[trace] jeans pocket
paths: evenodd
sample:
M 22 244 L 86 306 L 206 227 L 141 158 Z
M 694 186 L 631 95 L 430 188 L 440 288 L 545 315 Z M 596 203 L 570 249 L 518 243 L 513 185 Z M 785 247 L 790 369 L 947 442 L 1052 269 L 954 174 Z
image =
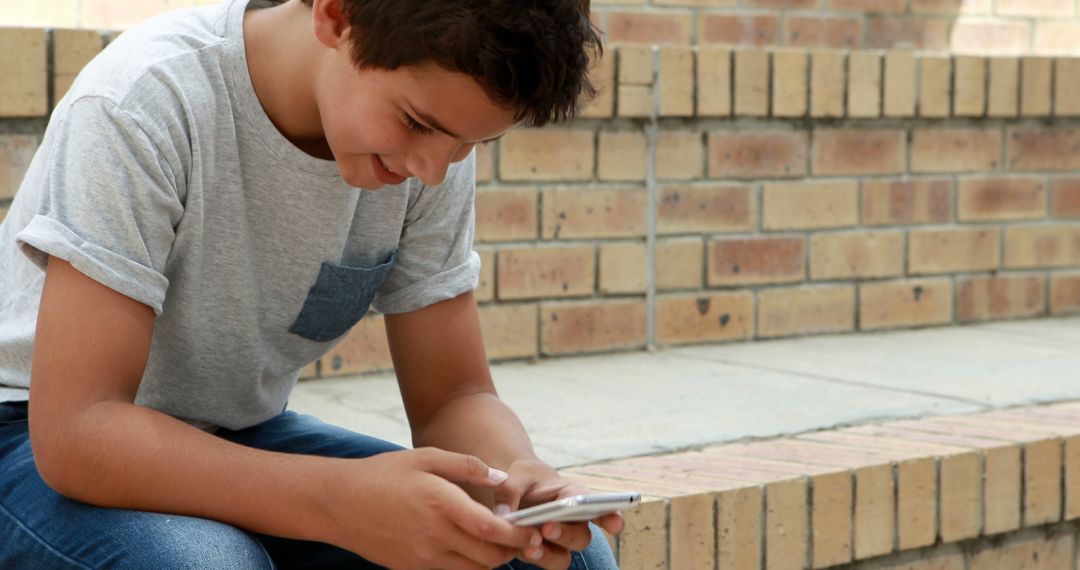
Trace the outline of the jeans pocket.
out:
M 288 330 L 292 333 L 313 341 L 324 342 L 333 340 L 343 335 L 365 315 L 396 260 L 397 250 L 390 254 L 388 260 L 378 265 L 366 268 L 350 267 L 323 261 L 315 284 L 309 291 L 298 317 Z

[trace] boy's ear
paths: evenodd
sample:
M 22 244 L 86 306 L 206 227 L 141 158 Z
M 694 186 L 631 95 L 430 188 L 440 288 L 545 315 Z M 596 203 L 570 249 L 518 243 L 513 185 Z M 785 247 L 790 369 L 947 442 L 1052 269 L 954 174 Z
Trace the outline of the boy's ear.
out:
M 319 42 L 329 48 L 335 49 L 344 42 L 348 41 L 350 26 L 344 13 L 343 0 L 312 0 L 314 34 Z

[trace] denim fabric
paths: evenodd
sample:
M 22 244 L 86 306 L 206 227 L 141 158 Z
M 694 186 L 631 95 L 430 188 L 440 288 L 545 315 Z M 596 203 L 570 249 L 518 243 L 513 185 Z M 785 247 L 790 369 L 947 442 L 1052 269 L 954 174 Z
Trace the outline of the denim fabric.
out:
M 315 283 L 311 288 L 296 320 L 289 328 L 289 332 L 317 342 L 327 342 L 342 336 L 364 316 L 396 261 L 397 253 L 396 249 L 385 262 L 370 268 L 350 267 L 323 261 Z
M 354 554 L 330 545 L 254 534 L 215 521 L 157 513 L 95 507 L 62 497 L 43 484 L 34 466 L 27 427 L 26 403 L 0 403 L 0 537 L 0 569 L 86 569 L 90 568 L 147 569 L 178 568 L 182 569 L 379 568 Z M 390 443 L 325 424 L 315 418 L 288 412 L 255 427 L 238 431 L 220 430 L 217 435 L 241 445 L 275 451 L 337 457 L 365 457 L 402 448 Z M 593 542 L 586 551 L 573 555 L 572 570 L 611 570 L 617 565 L 601 533 L 593 528 Z M 535 567 L 516 560 L 508 568 L 514 570 L 527 570 Z

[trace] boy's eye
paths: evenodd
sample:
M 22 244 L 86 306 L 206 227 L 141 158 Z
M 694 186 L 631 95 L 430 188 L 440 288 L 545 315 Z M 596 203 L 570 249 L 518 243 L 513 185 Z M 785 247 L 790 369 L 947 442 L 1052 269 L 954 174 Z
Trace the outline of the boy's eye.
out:
M 422 135 L 427 135 L 433 133 L 433 129 L 425 126 L 420 123 L 409 114 L 403 114 L 403 116 L 406 126 L 415 133 Z

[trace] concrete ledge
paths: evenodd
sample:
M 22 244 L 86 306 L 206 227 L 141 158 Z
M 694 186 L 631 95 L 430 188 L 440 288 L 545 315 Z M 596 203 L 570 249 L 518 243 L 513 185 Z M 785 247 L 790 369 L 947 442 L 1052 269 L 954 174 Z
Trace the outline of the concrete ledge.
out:
M 1076 568 L 1075 549 L 1077 526 L 1068 522 L 1080 519 L 1080 401 L 1041 407 L 1024 407 L 971 415 L 945 416 L 815 432 L 775 440 L 712 446 L 703 449 L 564 469 L 563 473 L 599 491 L 639 491 L 648 496 L 640 508 L 627 514 L 627 530 L 614 542 L 622 568 L 750 569 L 827 568 L 890 555 L 865 568 L 968 568 L 1041 568 L 1060 570 Z M 978 543 L 978 539 L 998 535 L 995 541 Z M 1022 529 L 1043 529 L 1018 535 Z

